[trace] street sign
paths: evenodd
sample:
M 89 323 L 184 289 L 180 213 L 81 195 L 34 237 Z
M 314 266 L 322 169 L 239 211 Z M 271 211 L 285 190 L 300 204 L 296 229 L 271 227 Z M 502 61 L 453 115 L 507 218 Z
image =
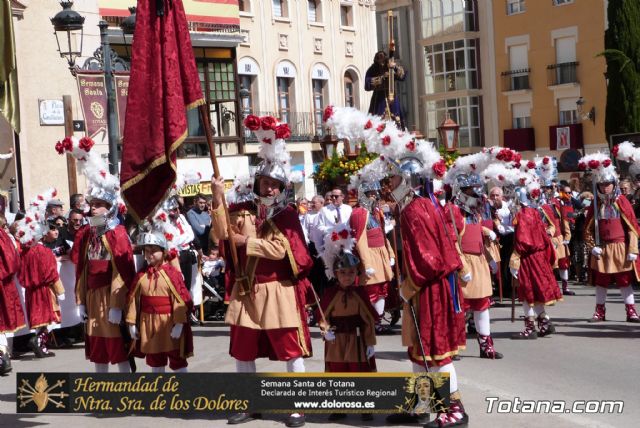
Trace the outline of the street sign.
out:
M 73 128 L 74 132 L 84 132 L 85 130 L 85 124 L 84 120 L 73 120 Z

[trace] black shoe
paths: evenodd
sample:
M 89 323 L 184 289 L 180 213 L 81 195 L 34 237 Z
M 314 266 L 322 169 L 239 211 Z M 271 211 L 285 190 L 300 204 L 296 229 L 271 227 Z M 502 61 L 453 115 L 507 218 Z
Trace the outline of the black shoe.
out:
M 406 413 L 395 413 L 387 416 L 386 419 L 387 424 L 399 425 L 414 424 L 418 424 L 422 425 L 430 421 L 430 415 L 427 413 L 418 415 L 414 414 Z
M 562 294 L 568 296 L 574 296 L 577 294 L 574 291 L 567 288 L 562 290 Z
M 28 341 L 28 348 L 35 354 L 36 358 L 44 358 L 48 355 L 43 352 L 43 351 L 38 345 L 38 337 L 39 336 L 35 335 Z
M 259 419 L 261 418 L 261 414 L 257 413 L 248 413 L 244 412 L 242 413 L 237 413 L 229 417 L 227 421 L 228 424 L 240 424 L 251 421 L 255 419 Z
M 301 414 L 300 414 L 296 416 L 292 415 L 290 416 L 284 424 L 288 427 L 296 428 L 294 427 L 301 427 L 305 425 L 305 416 Z
M 376 335 L 395 335 L 395 332 L 387 325 L 383 325 L 379 324 L 375 326 L 375 331 Z
M 347 415 L 343 413 L 333 413 L 329 415 L 328 420 L 331 421 L 335 421 L 339 420 L 344 419 L 348 416 Z
M 361 420 L 364 421 L 372 421 L 374 419 L 373 414 L 369 413 L 365 413 L 361 414 Z
M 4 353 L 0 352 L 0 376 L 7 374 L 12 371 L 12 368 L 10 359 L 8 355 Z
M 451 359 L 454 361 L 460 361 L 461 358 L 459 354 L 456 354 L 451 357 Z

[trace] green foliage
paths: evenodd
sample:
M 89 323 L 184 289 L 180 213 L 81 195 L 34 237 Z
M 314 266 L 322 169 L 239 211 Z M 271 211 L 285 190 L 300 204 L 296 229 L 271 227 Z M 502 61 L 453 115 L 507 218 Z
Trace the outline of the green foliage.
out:
M 340 185 L 349 181 L 349 177 L 379 156 L 374 153 L 369 153 L 363 143 L 356 159 L 350 159 L 345 155 L 339 155 L 335 151 L 332 157 L 324 160 L 319 166 L 313 177 L 317 184 L 319 189 L 325 188 L 329 188 L 335 185 Z
M 608 83 L 605 128 L 607 137 L 612 134 L 636 132 L 640 131 L 640 1 L 610 0 L 608 8 L 609 27 L 605 34 L 605 51 L 600 54 L 606 58 Z

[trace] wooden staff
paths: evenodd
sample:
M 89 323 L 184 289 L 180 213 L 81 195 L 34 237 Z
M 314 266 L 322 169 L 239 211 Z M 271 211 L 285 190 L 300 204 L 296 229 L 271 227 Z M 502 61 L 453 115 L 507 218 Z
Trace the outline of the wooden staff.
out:
M 234 234 L 228 208 L 224 195 L 222 199 L 222 204 L 225 216 L 227 228 L 227 233 L 236 280 L 241 286 L 240 295 L 248 294 L 250 292 L 250 288 L 246 277 L 245 277 L 243 267 L 239 265 L 237 250 L 235 243 L 232 238 Z M 217 178 L 221 177 L 215 153 L 215 149 L 212 137 L 212 131 L 207 103 L 199 106 L 199 108 L 201 119 L 205 128 L 205 134 L 210 154 L 210 158 L 214 172 L 214 177 Z

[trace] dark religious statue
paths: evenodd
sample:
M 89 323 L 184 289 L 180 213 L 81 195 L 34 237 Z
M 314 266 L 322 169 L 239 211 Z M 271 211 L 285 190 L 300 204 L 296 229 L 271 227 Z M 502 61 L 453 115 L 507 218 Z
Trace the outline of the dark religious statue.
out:
M 389 71 L 393 70 L 395 80 L 401 81 L 405 80 L 407 73 L 403 67 L 397 64 L 393 58 L 389 59 L 387 55 L 384 51 L 378 51 L 375 56 L 373 64 L 368 68 L 365 78 L 365 90 L 373 92 L 368 113 L 385 117 L 388 119 L 395 120 L 399 128 L 404 129 L 406 128 L 405 118 L 399 101 L 397 96 L 389 96 L 390 90 L 395 93 L 395 88 L 390 88 L 389 79 Z

